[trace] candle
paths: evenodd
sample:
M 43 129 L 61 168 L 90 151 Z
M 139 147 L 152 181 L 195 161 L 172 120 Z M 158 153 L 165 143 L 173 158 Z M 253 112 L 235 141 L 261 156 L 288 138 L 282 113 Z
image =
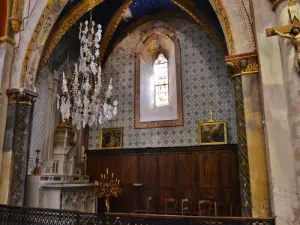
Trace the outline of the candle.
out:
M 118 178 L 118 183 L 119 185 L 120 181 Z
M 103 174 L 101 174 L 101 180 L 103 178 Z
M 108 168 L 106 168 L 106 174 L 108 174 Z
M 76 142 L 76 137 L 77 139 L 76 135 L 76 131 L 74 137 L 74 142 Z
M 114 177 L 114 173 L 112 173 L 112 179 Z
M 64 144 L 64 148 L 68 147 L 67 146 L 67 130 L 65 131 Z

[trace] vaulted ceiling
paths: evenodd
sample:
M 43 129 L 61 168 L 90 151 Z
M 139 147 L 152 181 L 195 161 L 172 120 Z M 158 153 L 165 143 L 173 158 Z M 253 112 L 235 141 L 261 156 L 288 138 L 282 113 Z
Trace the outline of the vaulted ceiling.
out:
M 202 19 L 205 18 L 206 22 L 213 26 L 217 33 L 222 35 L 221 27 L 213 9 L 208 1 L 209 0 L 105 0 L 92 10 L 93 21 L 94 20 L 102 25 L 104 43 L 101 42 L 102 52 L 102 59 L 106 59 L 115 45 L 126 32 L 138 21 L 145 17 L 155 17 L 160 14 L 164 13 L 165 15 L 172 14 L 182 15 L 188 17 L 188 14 L 199 14 Z M 70 0 L 58 19 L 57 23 L 63 20 L 64 16 L 74 8 L 82 1 L 89 1 L 87 0 Z M 68 33 L 73 32 L 78 29 L 76 23 L 65 36 L 69 36 L 69 43 L 72 41 L 76 43 L 75 39 L 71 37 Z M 80 20 L 82 21 L 88 19 L 91 13 L 86 13 Z M 190 7 L 192 12 L 185 10 L 187 4 Z M 183 8 L 181 4 L 185 4 Z M 57 52 L 56 48 L 54 52 Z

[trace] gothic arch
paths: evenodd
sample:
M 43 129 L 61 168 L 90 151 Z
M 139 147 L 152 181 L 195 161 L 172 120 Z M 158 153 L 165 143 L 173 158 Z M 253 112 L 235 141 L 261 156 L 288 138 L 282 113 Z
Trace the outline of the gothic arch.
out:
M 50 0 L 46 1 L 38 1 L 31 15 L 37 15 L 30 17 L 27 23 L 25 31 L 20 36 L 19 48 L 16 50 L 13 69 L 12 73 L 11 86 L 13 88 L 25 87 L 30 89 L 34 88 L 35 77 L 38 69 L 38 65 L 47 39 L 51 30 L 62 10 L 65 6 L 68 0 Z M 245 8 L 241 0 L 209 0 L 217 15 L 222 26 L 230 55 L 238 53 L 250 52 L 255 50 L 255 46 L 254 37 L 250 22 Z M 192 16 L 196 16 L 182 3 L 182 0 L 173 0 L 175 4 L 181 4 L 183 9 Z M 94 0 L 94 7 L 102 2 L 104 0 Z M 39 18 L 37 22 L 36 18 Z
M 16 50 L 13 64 L 10 88 L 19 88 L 24 87 L 27 89 L 34 90 L 35 84 L 35 80 L 42 54 L 44 50 L 45 44 L 48 39 L 49 35 L 61 12 L 69 0 L 50 0 L 46 1 L 37 1 L 26 24 L 24 31 L 20 34 L 18 46 Z M 233 55 L 246 53 L 240 57 L 237 61 L 242 57 L 249 57 L 256 58 L 254 56 L 247 54 L 256 50 L 254 36 L 250 20 L 242 0 L 209 0 L 216 13 L 223 30 L 227 45 L 229 55 Z M 250 79 L 243 77 L 243 82 L 240 76 L 236 79 L 235 88 L 237 95 L 240 93 L 240 102 L 237 102 L 237 110 L 242 110 L 240 115 L 246 115 L 248 121 L 248 125 L 253 122 L 249 116 L 256 112 L 251 112 L 251 103 L 261 105 L 260 101 L 253 98 L 250 94 L 254 86 L 251 82 L 251 78 L 257 82 L 257 92 L 259 92 L 258 71 L 252 71 L 255 76 L 248 76 Z M 183 0 L 171 0 L 195 20 L 201 22 L 197 16 L 192 4 L 188 4 Z M 245 136 L 250 132 L 250 136 L 261 135 L 261 130 L 249 130 L 245 123 L 245 118 L 241 118 L 239 125 L 245 128 Z M 243 193 L 250 201 L 246 202 L 249 206 L 246 207 L 247 211 L 244 215 L 250 216 L 251 212 L 251 196 L 247 193 Z M 261 195 L 255 199 L 258 201 L 262 197 L 267 196 L 267 182 L 263 181 L 266 187 Z M 122 18 L 114 16 L 112 24 L 117 24 Z M 94 0 L 94 4 L 90 9 L 101 3 L 104 0 Z M 264 145 L 261 141 L 256 149 L 263 149 Z M 258 112 L 257 121 L 253 121 L 261 124 L 260 116 L 260 112 Z M 255 207 L 258 213 L 261 206 L 257 204 Z M 245 101 L 248 105 L 247 111 L 244 108 Z M 247 165 L 248 159 L 247 155 L 246 169 L 252 166 Z M 121 12 L 127 8 L 120 8 L 118 12 Z M 249 183 L 249 175 L 244 184 Z M 83 4 L 90 4 L 89 1 L 83 1 Z M 245 137 L 245 143 L 247 147 L 247 137 Z M 243 98 L 243 93 L 249 94 Z M 261 215 L 268 211 L 267 208 Z M 111 37 L 109 32 L 108 39 Z M 257 184 L 256 188 L 261 187 Z M 244 186 L 249 190 L 248 186 Z M 238 57 L 234 56 L 232 58 Z

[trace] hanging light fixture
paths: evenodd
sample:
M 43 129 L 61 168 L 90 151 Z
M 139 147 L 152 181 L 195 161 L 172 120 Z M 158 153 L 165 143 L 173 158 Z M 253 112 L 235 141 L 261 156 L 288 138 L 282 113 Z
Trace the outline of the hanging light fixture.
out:
M 112 120 L 116 116 L 118 101 L 111 101 L 113 87 L 112 84 L 112 77 L 110 79 L 108 87 L 105 93 L 102 84 L 102 73 L 101 64 L 98 59 L 100 54 L 100 42 L 102 35 L 102 28 L 100 24 L 96 25 L 92 18 L 92 9 L 90 12 L 90 21 L 85 21 L 84 24 L 80 23 L 79 31 L 80 49 L 80 55 L 76 64 L 75 62 L 75 67 L 73 75 L 69 81 L 69 83 L 63 72 L 63 81 L 61 89 L 61 94 L 58 98 L 58 107 L 61 113 L 63 121 L 69 121 L 70 116 L 72 119 L 72 125 L 79 129 L 87 125 L 91 126 L 98 123 L 101 124 L 106 121 Z

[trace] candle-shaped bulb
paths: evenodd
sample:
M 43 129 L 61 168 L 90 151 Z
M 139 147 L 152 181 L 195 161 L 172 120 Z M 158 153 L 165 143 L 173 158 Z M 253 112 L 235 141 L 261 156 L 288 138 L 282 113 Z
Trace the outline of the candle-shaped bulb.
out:
M 108 174 L 108 168 L 106 168 L 106 174 Z
M 76 142 L 76 137 L 77 139 L 76 135 L 76 131 L 74 137 L 74 142 Z
M 114 177 L 114 173 L 112 173 L 112 179 Z
M 104 175 L 104 180 L 105 178 L 105 173 Z
M 118 178 L 118 183 L 119 185 L 120 181 Z
M 101 180 L 103 178 L 103 174 L 101 174 Z

